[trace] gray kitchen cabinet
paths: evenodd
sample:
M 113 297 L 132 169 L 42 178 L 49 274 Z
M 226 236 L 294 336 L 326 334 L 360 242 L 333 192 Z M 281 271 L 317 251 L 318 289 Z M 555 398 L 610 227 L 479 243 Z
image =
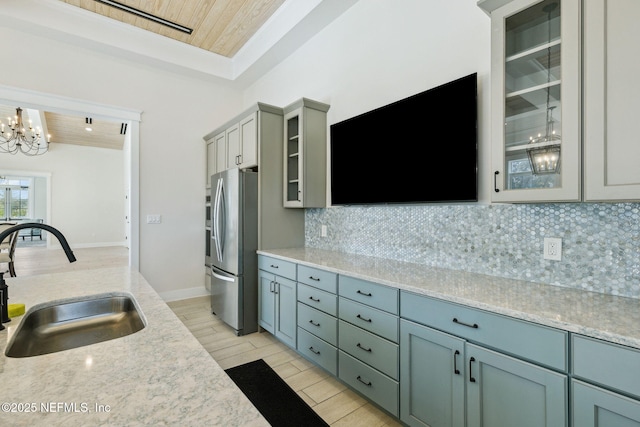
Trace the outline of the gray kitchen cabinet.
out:
M 338 337 L 337 300 L 336 292 L 337 286 L 337 274 L 306 266 L 298 265 L 298 312 L 297 316 L 298 332 L 298 352 L 332 374 L 337 376 L 338 370 L 338 355 L 337 351 Z
M 403 291 L 400 295 L 401 318 L 401 420 L 411 425 L 445 426 L 450 425 L 483 426 L 568 426 L 568 378 L 567 371 L 568 336 L 566 332 Z M 455 394 L 440 397 L 441 386 Z M 435 394 L 440 401 L 436 404 L 428 400 Z M 545 367 L 554 367 L 558 372 Z
M 640 146 L 637 142 L 637 119 L 640 115 L 640 106 L 637 101 L 640 96 L 640 63 L 632 52 L 637 52 L 637 26 L 640 19 L 640 2 L 633 0 L 589 0 L 583 2 L 584 22 L 583 40 L 584 48 L 584 148 L 585 165 L 584 184 L 584 201 L 619 201 L 640 200 L 640 170 L 637 166 L 637 160 L 640 156 Z
M 572 427 L 596 427 L 600 426 L 613 427 L 640 427 L 640 402 L 622 395 L 576 380 L 572 380 Z
M 572 337 L 572 371 L 573 375 L 572 390 L 573 427 L 589 426 L 600 426 L 615 427 L 640 426 L 640 350 L 575 334 Z
M 308 99 L 302 99 L 284 108 L 284 144 L 283 205 L 288 208 L 301 208 L 326 207 L 326 172 L 327 132 L 326 113 L 329 109 L 329 105 Z
M 338 377 L 344 382 L 396 417 L 399 417 L 399 346 L 398 289 L 347 276 L 338 275 L 338 307 L 339 317 L 338 346 L 339 352 Z
M 632 37 L 640 17 L 640 3 L 634 0 L 607 1 L 603 0 L 479 0 L 478 5 L 491 15 L 492 35 L 492 170 L 494 182 L 493 201 L 505 202 L 584 201 L 640 201 L 640 172 L 635 161 L 640 155 L 640 148 L 637 144 L 635 118 L 640 112 L 640 108 L 635 101 L 640 94 L 640 84 L 637 78 L 640 65 L 632 53 L 636 48 L 636 38 Z M 551 174 L 550 169 L 534 172 L 531 157 L 535 157 L 542 166 L 559 165 L 558 171 Z
M 259 272 L 259 296 L 258 313 L 259 325 L 287 345 L 296 348 L 297 311 L 296 304 L 296 264 L 264 256 L 258 256 Z
M 492 142 L 492 177 L 494 184 L 492 200 L 498 202 L 560 201 L 576 201 L 581 199 L 581 115 L 580 0 L 513 0 L 491 12 Z
M 501 426 L 536 427 L 556 427 L 568 426 L 568 376 L 473 344 L 466 343 L 467 381 L 467 427 L 497 427 Z
M 400 324 L 400 420 L 410 426 L 423 427 L 465 427 L 465 386 L 465 340 L 403 319 Z
M 258 165 L 257 158 L 257 113 L 255 112 L 240 120 L 237 126 L 233 126 L 233 134 L 227 136 L 227 162 L 228 168 L 250 168 Z

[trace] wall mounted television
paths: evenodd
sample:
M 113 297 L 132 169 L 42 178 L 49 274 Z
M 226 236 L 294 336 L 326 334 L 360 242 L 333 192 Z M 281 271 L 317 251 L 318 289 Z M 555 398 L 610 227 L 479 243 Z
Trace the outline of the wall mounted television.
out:
M 478 200 L 477 165 L 477 72 L 343 121 L 330 126 L 331 184 L 331 205 L 401 204 L 471 202 Z

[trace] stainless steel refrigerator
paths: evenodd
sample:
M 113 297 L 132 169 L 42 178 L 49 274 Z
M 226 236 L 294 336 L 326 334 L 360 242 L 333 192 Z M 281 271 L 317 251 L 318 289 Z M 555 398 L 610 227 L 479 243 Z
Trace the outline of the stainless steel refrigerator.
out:
M 211 231 L 211 305 L 213 313 L 234 329 L 237 335 L 244 335 L 258 330 L 258 283 L 257 274 L 258 204 L 258 181 L 256 172 L 231 169 L 211 176 L 211 206 L 212 212 Z

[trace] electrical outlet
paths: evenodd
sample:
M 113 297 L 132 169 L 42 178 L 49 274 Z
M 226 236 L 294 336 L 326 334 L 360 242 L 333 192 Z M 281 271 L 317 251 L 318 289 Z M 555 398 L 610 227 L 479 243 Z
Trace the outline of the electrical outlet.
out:
M 321 225 L 321 237 L 327 237 L 327 226 L 325 225 Z
M 156 214 L 154 215 L 147 215 L 147 224 L 160 224 L 161 222 L 161 215 Z
M 562 257 L 562 238 L 544 238 L 544 248 L 543 255 L 544 259 L 560 261 Z

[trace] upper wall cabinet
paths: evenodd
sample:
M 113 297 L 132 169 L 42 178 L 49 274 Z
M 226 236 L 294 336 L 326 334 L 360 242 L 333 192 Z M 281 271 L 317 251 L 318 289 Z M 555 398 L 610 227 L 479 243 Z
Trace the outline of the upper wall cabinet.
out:
M 492 201 L 505 202 L 548 201 L 578 201 L 581 197 L 581 153 L 580 128 L 581 124 L 580 37 L 580 0 L 514 0 L 492 11 L 492 169 L 494 184 Z
M 326 113 L 329 109 L 329 105 L 303 98 L 302 99 L 284 108 L 284 171 L 283 184 L 284 206 L 288 208 L 301 208 L 326 207 L 326 172 L 327 130 Z
M 640 105 L 635 101 L 640 94 L 640 64 L 630 52 L 634 51 L 640 38 L 636 25 L 640 17 L 640 2 L 632 0 L 611 1 L 601 0 L 482 0 L 477 4 L 492 15 L 492 177 L 494 184 L 492 201 L 503 202 L 585 201 L 623 201 L 640 200 L 640 169 L 637 164 L 640 153 L 635 122 L 640 115 Z
M 640 89 L 640 64 L 636 55 L 640 41 L 640 2 L 636 0 L 585 0 L 584 5 L 584 68 L 584 155 L 585 161 L 584 188 L 584 200 L 589 201 L 616 200 L 640 200 L 640 195 L 640 141 L 638 129 Z

